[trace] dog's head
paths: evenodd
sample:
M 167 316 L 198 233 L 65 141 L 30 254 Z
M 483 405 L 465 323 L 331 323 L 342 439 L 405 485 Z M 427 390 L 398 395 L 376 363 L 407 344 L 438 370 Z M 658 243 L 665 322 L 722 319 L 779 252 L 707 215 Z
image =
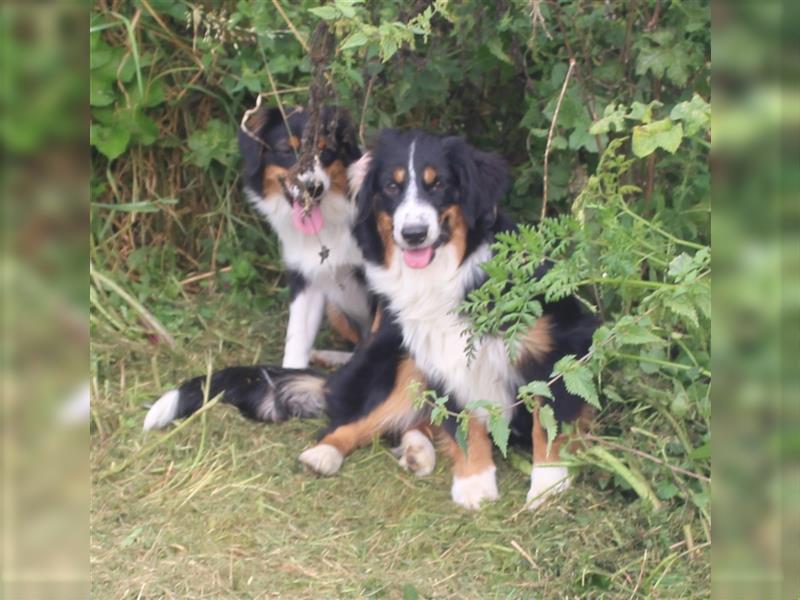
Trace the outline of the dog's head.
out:
M 364 156 L 351 171 L 351 187 L 358 188 L 358 216 L 355 233 L 367 260 L 388 264 L 398 249 L 406 266 L 416 269 L 426 268 L 436 257 L 438 250 L 449 244 L 454 246 L 459 264 L 481 242 L 489 238 L 497 216 L 498 202 L 506 191 L 508 180 L 506 163 L 497 155 L 477 150 L 460 137 L 441 137 L 418 131 L 404 132 L 385 130 L 381 134 L 372 152 Z
M 309 120 L 308 112 L 298 108 L 287 108 L 284 115 L 279 108 L 260 107 L 247 116 L 243 124 L 247 131 L 240 130 L 238 134 L 239 147 L 243 158 L 245 186 L 265 203 L 287 203 L 291 207 L 294 225 L 304 233 L 315 234 L 323 227 L 321 204 L 330 196 L 346 199 L 348 192 L 347 168 L 362 155 L 356 142 L 354 125 L 346 111 L 328 107 L 323 110 L 322 121 L 325 125 L 336 122 L 335 131 L 324 130 L 315 152 L 313 165 L 305 172 L 297 174 L 295 182 L 287 179 L 299 156 L 304 132 Z M 312 198 L 312 205 L 309 211 L 303 211 L 298 199 L 305 195 Z M 303 186 L 304 190 L 298 190 L 293 186 Z

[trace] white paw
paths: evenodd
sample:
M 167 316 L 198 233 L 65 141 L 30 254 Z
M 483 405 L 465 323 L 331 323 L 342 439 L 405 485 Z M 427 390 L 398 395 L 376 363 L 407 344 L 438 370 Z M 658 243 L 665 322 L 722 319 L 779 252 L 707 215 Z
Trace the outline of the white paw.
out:
M 173 421 L 177 415 L 180 396 L 178 389 L 172 389 L 164 394 L 151 406 L 145 418 L 143 428 L 145 432 L 154 429 L 160 429 L 165 427 Z
M 526 509 L 532 510 L 537 508 L 546 501 L 552 497 L 564 491 L 570 487 L 571 481 L 566 467 L 555 465 L 546 465 L 544 466 L 534 466 L 531 473 L 531 486 L 527 495 Z
M 335 447 L 327 444 L 320 444 L 306 450 L 299 456 L 299 460 L 304 464 L 317 473 L 324 475 L 332 475 L 339 471 L 343 462 L 344 457 Z
M 352 358 L 353 354 L 352 352 L 329 350 L 312 350 L 310 357 L 310 362 L 324 368 L 334 368 L 342 366 L 348 362 Z
M 484 471 L 475 475 L 464 477 L 454 477 L 451 492 L 451 497 L 455 503 L 465 508 L 473 510 L 478 509 L 482 501 L 489 500 L 497 500 L 499 496 L 496 484 L 495 474 L 496 468 L 493 466 Z
M 420 477 L 429 475 L 434 469 L 436 462 L 436 456 L 434 447 L 430 439 L 418 430 L 410 430 L 403 434 L 401 445 L 399 449 L 399 464 L 402 468 L 411 472 Z

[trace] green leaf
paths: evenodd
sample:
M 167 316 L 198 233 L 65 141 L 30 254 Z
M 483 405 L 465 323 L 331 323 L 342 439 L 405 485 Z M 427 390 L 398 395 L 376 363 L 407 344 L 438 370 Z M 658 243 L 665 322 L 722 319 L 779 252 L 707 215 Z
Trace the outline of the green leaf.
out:
M 359 47 L 365 45 L 369 41 L 367 37 L 364 33 L 360 31 L 356 31 L 346 39 L 343 42 L 340 49 L 343 50 Z
M 711 448 L 709 443 L 705 443 L 692 451 L 689 455 L 692 460 L 706 460 L 711 458 Z
M 532 465 L 529 454 L 526 458 L 518 452 L 513 450 L 509 453 L 508 458 L 509 462 L 513 468 L 528 476 L 530 476 L 532 469 Z
M 690 301 L 684 296 L 675 296 L 673 297 L 665 298 L 664 303 L 668 309 L 677 315 L 683 317 L 689 321 L 695 326 L 699 326 L 699 323 L 696 309 Z
M 336 8 L 341 12 L 344 18 L 351 19 L 356 16 L 356 12 L 353 6 L 356 3 L 352 2 L 348 2 L 347 0 L 336 0 L 334 3 Z
M 90 83 L 90 105 L 98 107 L 109 106 L 114 102 L 115 96 L 113 92 L 104 80 L 92 77 Z
M 624 131 L 625 127 L 624 123 L 625 109 L 622 105 L 609 104 L 604 111 L 604 116 L 590 126 L 588 132 L 593 135 L 605 134 L 613 130 L 619 132 Z
M 686 391 L 682 384 L 675 379 L 673 382 L 673 397 L 670 406 L 670 411 L 677 417 L 682 419 L 686 416 L 690 408 L 690 400 Z
M 686 134 L 691 137 L 700 130 L 707 128 L 710 122 L 710 105 L 701 97 L 695 93 L 693 97 L 690 101 L 681 102 L 674 107 L 670 113 L 670 119 L 677 121 L 682 121 L 686 127 Z
M 413 585 L 407 583 L 403 587 L 403 597 L 402 595 L 403 600 L 418 600 L 419 594 Z
M 308 9 L 309 12 L 326 21 L 331 21 L 336 19 L 340 16 L 340 12 L 333 6 L 328 5 Z
M 683 137 L 683 129 L 680 123 L 676 124 L 667 118 L 644 125 L 638 126 L 633 126 L 632 147 L 633 152 L 637 157 L 641 158 L 651 155 L 657 148 L 662 148 L 673 154 L 680 145 Z
M 508 64 L 513 64 L 512 60 L 504 50 L 502 46 L 502 40 L 498 37 L 491 37 L 486 43 L 487 48 L 493 56 L 504 62 Z
M 679 490 L 675 484 L 671 482 L 665 481 L 657 484 L 655 492 L 660 499 L 665 501 L 670 499 L 676 496 L 679 492 Z
M 491 413 L 490 413 L 487 425 L 490 433 L 495 444 L 500 450 L 505 458 L 507 455 L 508 444 L 510 433 L 510 429 L 509 424 L 499 410 Z
M 468 439 L 469 417 L 466 413 L 462 413 L 465 417 L 460 422 L 455 434 L 455 439 L 458 445 L 466 455 L 468 452 Z
M 158 139 L 159 133 L 159 128 L 156 122 L 149 117 L 136 110 L 132 116 L 131 132 L 137 142 L 144 145 L 150 145 Z
M 565 385 L 569 392 L 582 398 L 595 407 L 599 409 L 600 405 L 596 388 L 592 374 L 588 367 L 582 364 L 578 363 L 573 355 L 569 355 L 559 360 L 555 365 L 552 376 L 556 376 L 562 374 Z
M 694 267 L 694 261 L 687 253 L 683 252 L 676 257 L 669 263 L 668 274 L 672 277 L 679 281 L 683 281 L 687 275 L 693 271 Z
M 623 317 L 618 323 L 615 331 L 619 342 L 624 345 L 639 345 L 657 343 L 661 343 L 662 339 L 651 331 L 647 326 L 650 322 L 643 320 L 638 322 L 628 317 Z
M 598 465 L 619 477 L 629 485 L 642 498 L 648 501 L 654 510 L 658 510 L 662 507 L 658 498 L 648 484 L 646 479 L 638 472 L 628 466 L 621 460 L 601 446 L 597 445 L 592 447 L 588 452 L 598 459 Z
M 585 124 L 579 124 L 573 131 L 570 136 L 568 142 L 569 149 L 578 150 L 583 147 L 588 151 L 594 153 L 598 153 L 597 139 L 586 126 Z
M 109 160 L 113 160 L 123 154 L 127 148 L 130 141 L 130 133 L 127 128 L 118 126 L 118 127 L 98 125 L 93 123 L 90 127 L 90 143 L 97 148 L 99 152 L 106 156 Z
M 552 406 L 548 405 L 542 405 L 539 409 L 538 418 L 540 425 L 546 430 L 548 437 L 548 442 L 546 452 L 549 456 L 552 446 L 552 444 L 556 437 L 558 430 L 558 426 Z
M 539 396 L 551 399 L 553 399 L 553 394 L 547 382 L 538 380 L 534 380 L 520 387 L 518 391 L 518 397 L 525 396 L 533 396 L 531 397 Z
M 198 130 L 192 133 L 188 140 L 188 144 L 190 151 L 184 160 L 204 169 L 209 167 L 210 163 L 215 160 L 223 165 L 230 166 L 236 153 L 236 141 L 230 127 L 218 119 L 210 119 L 205 130 Z

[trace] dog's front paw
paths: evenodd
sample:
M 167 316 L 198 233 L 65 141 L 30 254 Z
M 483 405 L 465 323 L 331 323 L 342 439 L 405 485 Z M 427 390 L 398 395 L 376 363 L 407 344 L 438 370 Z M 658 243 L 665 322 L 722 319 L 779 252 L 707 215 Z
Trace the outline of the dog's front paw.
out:
M 491 501 L 499 498 L 495 476 L 496 468 L 493 466 L 480 473 L 464 477 L 454 476 L 451 492 L 451 496 L 454 502 L 460 506 L 472 510 L 478 509 L 483 501 Z
M 300 461 L 312 470 L 321 475 L 332 475 L 338 472 L 342 465 L 344 457 L 338 449 L 331 445 L 327 444 L 320 444 L 304 451 L 299 457 Z
M 436 463 L 436 456 L 434 447 L 430 439 L 418 430 L 410 430 L 403 434 L 401 444 L 397 451 L 399 458 L 399 465 L 404 469 L 413 473 L 419 477 L 428 476 L 433 470 Z
M 534 465 L 531 474 L 531 485 L 527 496 L 526 507 L 530 510 L 536 509 L 547 500 L 569 488 L 571 481 L 566 467 L 557 465 L 546 465 L 538 466 Z

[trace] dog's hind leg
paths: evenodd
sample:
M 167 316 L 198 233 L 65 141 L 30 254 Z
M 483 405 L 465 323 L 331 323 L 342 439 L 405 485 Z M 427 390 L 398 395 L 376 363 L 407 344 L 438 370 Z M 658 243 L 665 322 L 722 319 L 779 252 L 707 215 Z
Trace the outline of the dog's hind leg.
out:
M 405 431 L 409 425 L 419 421 L 419 414 L 412 404 L 411 384 L 419 379 L 419 375 L 412 361 L 407 360 L 400 363 L 392 390 L 387 397 L 364 416 L 338 427 L 323 437 L 319 444 L 306 450 L 300 455 L 299 460 L 315 472 L 324 475 L 332 475 L 339 471 L 345 457 L 358 447 L 366 445 L 375 437 L 391 431 Z

